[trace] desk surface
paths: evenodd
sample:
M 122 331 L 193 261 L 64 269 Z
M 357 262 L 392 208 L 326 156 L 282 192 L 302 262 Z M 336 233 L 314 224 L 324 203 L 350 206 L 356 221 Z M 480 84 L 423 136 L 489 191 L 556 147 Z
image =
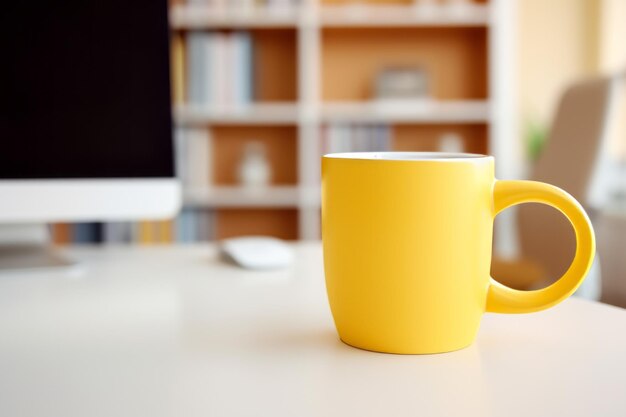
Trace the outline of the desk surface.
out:
M 287 271 L 262 273 L 246 272 L 217 260 L 215 247 L 203 246 L 167 248 L 77 248 L 69 251 L 87 265 L 83 275 L 54 274 L 25 276 L 0 276 L 0 415 L 5 416 L 328 416 L 625 416 L 626 406 L 626 310 L 574 299 L 545 312 L 514 316 L 485 314 L 477 342 L 465 350 L 440 355 L 406 356 L 371 353 L 346 346 L 337 339 L 325 297 L 320 245 L 297 245 L 297 263 Z

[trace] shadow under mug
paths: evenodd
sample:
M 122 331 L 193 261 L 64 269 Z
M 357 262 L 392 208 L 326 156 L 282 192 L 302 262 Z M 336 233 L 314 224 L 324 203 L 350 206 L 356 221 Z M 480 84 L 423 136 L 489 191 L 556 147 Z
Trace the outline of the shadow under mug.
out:
M 322 156 L 322 232 L 327 293 L 338 334 L 345 343 L 363 349 L 388 353 L 419 354 L 453 351 L 470 345 L 476 336 L 482 314 L 486 312 L 509 313 L 528 313 L 551 307 L 568 297 L 578 288 L 591 266 L 595 252 L 595 239 L 590 221 L 579 203 L 562 189 L 543 183 L 530 181 L 499 181 L 494 178 L 494 157 L 470 154 L 372 152 L 332 154 Z M 568 270 L 557 282 L 543 289 L 532 291 L 518 291 L 502 285 L 490 277 L 493 220 L 499 212 L 513 205 L 527 202 L 545 203 L 561 211 L 574 227 L 577 244 L 574 260 Z

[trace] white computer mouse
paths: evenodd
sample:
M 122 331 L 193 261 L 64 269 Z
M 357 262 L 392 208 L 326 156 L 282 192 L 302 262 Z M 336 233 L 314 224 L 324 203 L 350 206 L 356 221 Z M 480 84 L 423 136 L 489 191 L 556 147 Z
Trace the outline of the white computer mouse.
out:
M 249 236 L 226 239 L 220 242 L 220 246 L 222 253 L 238 265 L 247 269 L 260 270 L 277 269 L 289 266 L 293 261 L 294 256 L 293 249 L 285 242 L 276 238 L 261 236 Z

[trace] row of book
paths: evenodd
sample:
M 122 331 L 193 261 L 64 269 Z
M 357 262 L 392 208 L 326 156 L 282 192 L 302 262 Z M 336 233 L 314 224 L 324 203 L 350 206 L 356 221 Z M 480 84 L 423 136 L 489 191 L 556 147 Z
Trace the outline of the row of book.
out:
M 175 130 L 178 175 L 184 188 L 189 189 L 202 189 L 212 185 L 212 143 L 211 130 L 207 128 L 194 128 L 180 127 Z M 382 124 L 363 124 L 333 123 L 323 127 L 321 131 L 320 154 L 343 152 L 365 152 L 388 151 L 393 150 L 393 130 L 390 125 Z M 441 135 L 438 150 L 442 152 L 464 152 L 464 142 L 462 137 L 455 133 L 449 132 Z
M 180 127 L 175 130 L 178 175 L 184 188 L 205 188 L 212 184 L 212 160 L 213 156 L 211 130 L 207 128 L 192 128 Z M 321 131 L 320 154 L 343 152 L 364 152 L 387 151 L 393 150 L 393 131 L 391 125 L 379 124 L 359 124 L 335 123 L 324 126 Z M 452 132 L 445 132 L 438 139 L 438 151 L 452 153 L 465 152 L 464 141 L 459 134 Z
M 321 151 L 322 154 L 328 153 L 345 152 L 368 152 L 391 151 L 394 149 L 393 142 L 393 132 L 391 126 L 387 125 L 367 125 L 339 123 L 326 125 L 322 130 Z M 438 138 L 438 145 L 436 150 L 440 152 L 453 153 L 459 153 L 466 152 L 464 140 L 462 136 L 454 132 L 444 132 Z M 414 149 L 417 151 L 424 149 Z
M 212 172 L 213 144 L 210 128 L 198 128 L 178 127 L 175 131 L 178 178 L 185 189 L 204 189 L 212 184 Z M 391 126 L 382 124 L 356 124 L 336 123 L 324 126 L 321 131 L 320 154 L 343 152 L 363 152 L 388 151 L 393 150 L 393 131 Z M 439 139 L 439 151 L 446 152 L 464 152 L 463 139 L 456 133 L 445 133 Z
M 322 130 L 321 154 L 343 152 L 388 151 L 392 149 L 392 128 L 388 125 L 368 125 L 340 123 L 326 125 Z
M 189 189 L 202 189 L 212 185 L 212 143 L 211 130 L 207 128 L 198 128 L 178 127 L 175 131 L 177 163 L 178 176 L 184 188 Z M 327 153 L 344 152 L 385 151 L 392 150 L 392 130 L 389 125 L 375 124 L 377 125 L 343 124 L 338 123 L 325 126 L 321 131 L 320 156 Z
M 190 243 L 214 240 L 215 236 L 215 227 L 214 222 L 215 214 L 212 210 L 189 208 L 184 208 L 174 220 L 154 221 L 124 222 L 94 223 L 58 223 L 51 225 L 51 232 L 53 240 L 57 245 L 72 244 L 146 244 Z
M 251 104 L 254 98 L 253 49 L 253 39 L 248 31 L 237 31 L 229 33 L 193 31 L 188 33 L 186 40 L 187 66 L 186 76 L 187 102 L 192 105 L 220 108 L 242 107 Z

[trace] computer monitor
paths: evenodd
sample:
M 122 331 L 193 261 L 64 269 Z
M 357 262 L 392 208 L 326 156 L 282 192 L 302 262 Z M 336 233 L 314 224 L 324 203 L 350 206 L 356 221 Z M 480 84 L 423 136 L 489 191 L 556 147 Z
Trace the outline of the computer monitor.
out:
M 42 0 L 35 3 L 15 1 L 4 5 L 0 18 L 0 49 L 3 61 L 0 70 L 0 224 L 69 221 L 99 221 L 166 218 L 175 215 L 180 203 L 180 191 L 175 175 L 170 98 L 169 59 L 169 36 L 166 0 L 117 0 L 95 1 Z
M 36 2 L 11 2 L 3 7 L 0 19 L 2 63 L 0 70 L 0 222 L 23 222 L 83 221 L 162 218 L 174 215 L 179 205 L 179 187 L 175 179 L 170 98 L 169 63 L 169 39 L 166 0 L 117 0 L 95 1 L 44 0 Z

